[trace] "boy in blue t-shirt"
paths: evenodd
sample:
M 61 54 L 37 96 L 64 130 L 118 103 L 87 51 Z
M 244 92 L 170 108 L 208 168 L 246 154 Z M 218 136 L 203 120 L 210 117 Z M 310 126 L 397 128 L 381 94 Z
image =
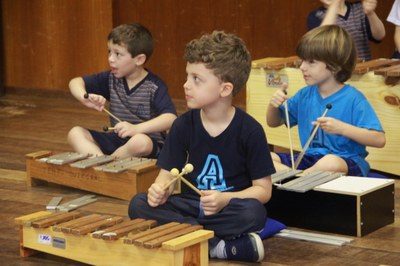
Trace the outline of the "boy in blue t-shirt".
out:
M 184 86 L 187 105 L 191 110 L 177 118 L 172 126 L 157 162 L 161 169 L 157 178 L 146 193 L 137 194 L 130 202 L 129 215 L 131 219 L 136 218 L 154 219 L 163 224 L 173 221 L 177 222 L 202 225 L 206 229 L 213 230 L 216 236 L 209 241 L 211 258 L 251 261 L 261 261 L 264 256 L 264 247 L 259 235 L 254 232 L 263 229 L 266 219 L 266 211 L 264 204 L 270 200 L 272 188 L 270 175 L 275 172 L 265 134 L 261 125 L 248 114 L 232 105 L 233 98 L 247 82 L 251 67 L 250 55 L 242 40 L 234 35 L 217 31 L 190 42 L 186 45 L 185 53 L 187 78 Z M 201 197 L 183 183 L 181 194 L 173 194 L 174 186 L 165 187 L 174 177 L 169 171 L 174 168 L 182 169 L 186 163 L 191 163 L 195 169 L 185 176 L 192 185 L 201 191 Z
M 307 86 L 300 90 L 292 97 L 288 99 L 283 88 L 275 92 L 270 101 L 267 113 L 267 124 L 271 127 L 276 127 L 285 123 L 291 126 L 297 125 L 301 144 L 304 147 L 314 129 L 318 124 L 318 129 L 298 167 L 306 172 L 319 170 L 324 171 L 342 172 L 352 176 L 366 176 L 369 171 L 369 164 L 365 159 L 368 154 L 365 146 L 383 147 L 386 141 L 384 132 L 377 116 L 365 96 L 355 88 L 350 85 L 344 84 L 351 76 L 356 63 L 356 49 L 353 40 L 346 30 L 336 25 L 326 25 L 314 29 L 305 34 L 300 40 L 296 49 L 297 54 L 302 60 L 301 69 Z M 272 155 L 277 169 L 281 170 L 293 165 L 288 154 L 273 154 Z M 287 123 L 283 104 L 287 100 L 290 123 Z M 325 117 L 322 116 L 328 105 L 332 106 Z M 282 168 L 281 162 L 286 166 Z M 296 154 L 294 160 L 298 159 Z
M 104 109 L 106 101 L 109 100 L 111 113 L 110 120 L 113 132 L 100 132 L 77 126 L 71 129 L 68 135 L 68 141 L 75 151 L 84 154 L 99 155 L 108 154 L 119 158 L 134 157 L 142 157 L 157 158 L 165 139 L 166 132 L 176 117 L 176 110 L 168 93 L 167 88 L 163 81 L 144 67 L 145 64 L 153 52 L 153 42 L 151 34 L 148 29 L 137 23 L 120 25 L 112 30 L 108 37 L 108 48 L 109 54 L 108 59 L 111 70 L 97 74 L 75 78 L 70 81 L 69 86 L 72 95 L 87 107 L 100 111 Z

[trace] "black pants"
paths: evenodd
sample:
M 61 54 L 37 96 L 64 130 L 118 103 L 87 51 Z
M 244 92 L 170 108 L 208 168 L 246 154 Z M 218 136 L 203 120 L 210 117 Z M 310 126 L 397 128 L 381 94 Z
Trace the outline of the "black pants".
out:
M 186 194 L 181 194 L 171 195 L 165 204 L 157 207 L 152 207 L 147 204 L 147 193 L 139 193 L 132 198 L 129 205 L 128 215 L 131 219 L 138 218 L 149 219 L 153 219 L 157 221 L 159 225 L 171 222 L 187 223 L 194 225 L 201 224 L 205 229 L 214 231 L 215 236 L 219 239 L 232 239 L 246 233 L 258 231 L 264 227 L 267 215 L 265 206 L 255 199 L 240 199 L 236 198 L 231 200 L 227 206 L 218 213 L 213 215 L 205 216 L 201 209 L 198 195 Z M 218 240 L 214 239 L 213 243 Z

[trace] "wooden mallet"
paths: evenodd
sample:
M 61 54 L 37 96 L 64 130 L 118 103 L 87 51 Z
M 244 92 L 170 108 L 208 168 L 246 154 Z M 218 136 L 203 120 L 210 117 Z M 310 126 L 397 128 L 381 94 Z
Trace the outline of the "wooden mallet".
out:
M 171 175 L 175 176 L 175 178 L 174 178 L 166 184 L 164 186 L 164 190 L 166 189 L 172 184 L 179 179 L 180 179 L 193 190 L 199 195 L 202 196 L 202 195 L 201 191 L 194 186 L 186 179 L 182 176 L 193 171 L 194 168 L 192 164 L 188 163 L 188 165 L 187 163 L 179 174 L 179 169 L 174 168 L 170 170 Z
M 109 115 L 115 119 L 119 122 L 122 122 L 122 120 L 121 120 L 110 112 L 105 108 L 103 108 L 103 111 L 107 113 Z M 89 97 L 88 93 L 85 93 L 84 96 L 85 99 L 88 99 Z
M 115 127 L 111 127 L 105 126 L 103 127 L 103 131 L 106 131 L 104 132 L 115 130 Z

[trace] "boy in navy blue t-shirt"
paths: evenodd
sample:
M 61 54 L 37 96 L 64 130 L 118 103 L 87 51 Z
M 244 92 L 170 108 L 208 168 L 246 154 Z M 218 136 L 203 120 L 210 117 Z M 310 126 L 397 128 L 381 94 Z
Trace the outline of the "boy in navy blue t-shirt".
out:
M 261 261 L 265 255 L 262 241 L 256 232 L 264 228 L 267 213 L 264 205 L 271 198 L 271 175 L 275 172 L 264 131 L 261 125 L 248 114 L 232 105 L 233 96 L 237 94 L 247 81 L 251 67 L 250 55 L 242 40 L 235 35 L 217 31 L 191 41 L 186 46 L 185 52 L 187 79 L 184 86 L 187 105 L 191 110 L 176 119 L 169 133 L 157 163 L 161 170 L 156 180 L 146 193 L 137 194 L 130 202 L 129 215 L 131 219 L 136 218 L 155 219 L 161 224 L 174 221 L 184 223 L 203 225 L 205 229 L 213 230 L 216 236 L 209 241 L 211 258 L 216 258 L 249 261 Z M 174 186 L 165 187 L 174 177 L 169 171 L 174 168 L 183 169 L 186 163 L 191 163 L 195 169 L 185 176 L 191 184 L 201 191 L 201 197 L 183 183 L 181 194 L 173 194 Z

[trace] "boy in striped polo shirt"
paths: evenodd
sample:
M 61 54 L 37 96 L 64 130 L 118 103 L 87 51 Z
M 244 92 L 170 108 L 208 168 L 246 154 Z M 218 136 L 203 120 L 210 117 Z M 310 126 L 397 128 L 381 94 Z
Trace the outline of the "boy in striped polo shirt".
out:
M 74 78 L 70 81 L 69 86 L 72 95 L 87 107 L 100 111 L 104 110 L 106 102 L 109 101 L 111 114 L 110 123 L 113 128 L 112 132 L 100 132 L 78 126 L 73 127 L 68 134 L 68 141 L 75 151 L 82 154 L 101 155 L 106 154 L 115 156 L 119 158 L 133 157 L 140 157 L 157 158 L 164 142 L 166 132 L 171 126 L 176 117 L 176 109 L 167 91 L 167 87 L 161 79 L 144 67 L 145 64 L 153 52 L 153 43 L 152 36 L 148 29 L 137 23 L 120 25 L 109 32 L 107 45 L 109 53 L 108 60 L 111 69 L 97 74 Z

